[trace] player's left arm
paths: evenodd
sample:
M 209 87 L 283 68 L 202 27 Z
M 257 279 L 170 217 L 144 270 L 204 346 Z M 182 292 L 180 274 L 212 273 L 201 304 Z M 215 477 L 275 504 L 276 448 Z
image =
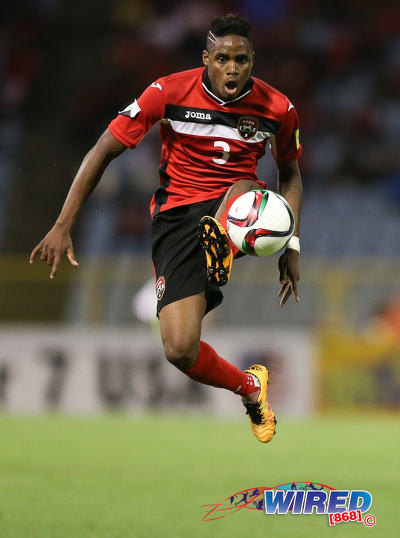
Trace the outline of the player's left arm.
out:
M 278 192 L 287 200 L 293 211 L 295 220 L 295 227 L 293 236 L 298 238 L 300 231 L 300 219 L 302 200 L 302 182 L 297 160 L 286 163 L 278 164 L 278 173 L 277 188 Z M 287 248 L 284 253 L 280 256 L 278 264 L 279 267 L 281 288 L 279 292 L 280 302 L 282 308 L 292 294 L 297 302 L 301 302 L 297 290 L 297 285 L 300 277 L 299 268 L 299 251 L 294 248 Z

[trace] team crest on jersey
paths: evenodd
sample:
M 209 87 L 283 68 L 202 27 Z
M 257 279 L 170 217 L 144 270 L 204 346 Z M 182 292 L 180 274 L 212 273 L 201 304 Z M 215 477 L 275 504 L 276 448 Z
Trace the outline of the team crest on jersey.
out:
M 239 118 L 237 128 L 238 132 L 242 139 L 246 141 L 252 139 L 256 134 L 258 130 L 259 123 L 257 118 L 252 117 L 248 116 L 243 116 Z
M 160 276 L 157 281 L 156 284 L 155 289 L 156 287 L 156 296 L 158 301 L 160 301 L 162 298 L 164 294 L 165 290 L 165 280 L 164 276 Z

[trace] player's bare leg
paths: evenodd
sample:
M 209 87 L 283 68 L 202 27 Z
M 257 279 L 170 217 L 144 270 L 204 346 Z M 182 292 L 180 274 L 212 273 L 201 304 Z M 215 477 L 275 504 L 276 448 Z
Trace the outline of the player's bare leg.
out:
M 260 188 L 259 184 L 250 180 L 240 180 L 229 188 L 221 204 L 216 213 L 215 218 L 210 216 L 205 216 L 200 220 L 199 227 L 199 240 L 205 252 L 207 267 L 207 272 L 208 280 L 214 284 L 220 286 L 225 285 L 229 280 L 231 272 L 233 258 L 237 252 L 237 248 L 232 245 L 226 230 L 226 222 L 227 214 L 231 205 L 236 198 L 242 194 L 254 189 Z
M 227 389 L 241 396 L 250 419 L 251 428 L 257 439 L 264 443 L 271 440 L 275 432 L 275 417 L 267 401 L 267 393 L 268 373 L 264 366 L 255 365 L 243 372 L 218 355 L 212 347 L 200 340 L 202 320 L 206 310 L 206 300 L 203 292 L 171 303 L 162 308 L 159 314 L 162 341 L 166 358 L 175 366 L 195 381 L 212 386 Z
M 199 350 L 202 320 L 205 314 L 206 308 L 206 303 L 205 294 L 202 293 L 176 301 L 165 306 L 160 310 L 159 315 L 162 342 L 166 359 L 183 372 L 187 372 L 194 364 L 198 356 Z

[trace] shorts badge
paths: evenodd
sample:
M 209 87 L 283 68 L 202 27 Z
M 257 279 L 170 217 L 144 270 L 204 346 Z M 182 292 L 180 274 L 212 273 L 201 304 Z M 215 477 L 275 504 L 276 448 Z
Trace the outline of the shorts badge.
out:
M 165 290 L 165 280 L 164 276 L 160 276 L 157 281 L 156 284 L 155 289 L 156 287 L 156 296 L 158 301 L 160 301 L 162 298 L 164 294 Z
M 238 119 L 237 129 L 239 134 L 242 139 L 246 141 L 252 139 L 256 134 L 258 130 L 259 123 L 257 118 L 255 118 L 248 116 L 243 116 Z

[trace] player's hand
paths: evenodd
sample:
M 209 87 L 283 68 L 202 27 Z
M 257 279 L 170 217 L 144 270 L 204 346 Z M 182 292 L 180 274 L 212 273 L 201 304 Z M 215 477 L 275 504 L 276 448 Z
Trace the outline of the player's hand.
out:
M 280 256 L 278 264 L 280 275 L 280 280 L 281 288 L 279 292 L 280 302 L 280 306 L 283 307 L 292 293 L 297 303 L 301 302 L 297 291 L 297 284 L 300 278 L 299 271 L 299 254 L 296 250 L 290 249 L 286 249 L 286 251 Z
M 52 280 L 56 275 L 60 261 L 64 254 L 66 255 L 71 265 L 78 266 L 79 264 L 75 258 L 72 242 L 69 232 L 64 229 L 60 226 L 56 224 L 43 239 L 33 250 L 30 257 L 30 263 L 33 264 L 36 256 L 40 253 L 40 260 L 41 260 L 52 266 L 50 277 Z

